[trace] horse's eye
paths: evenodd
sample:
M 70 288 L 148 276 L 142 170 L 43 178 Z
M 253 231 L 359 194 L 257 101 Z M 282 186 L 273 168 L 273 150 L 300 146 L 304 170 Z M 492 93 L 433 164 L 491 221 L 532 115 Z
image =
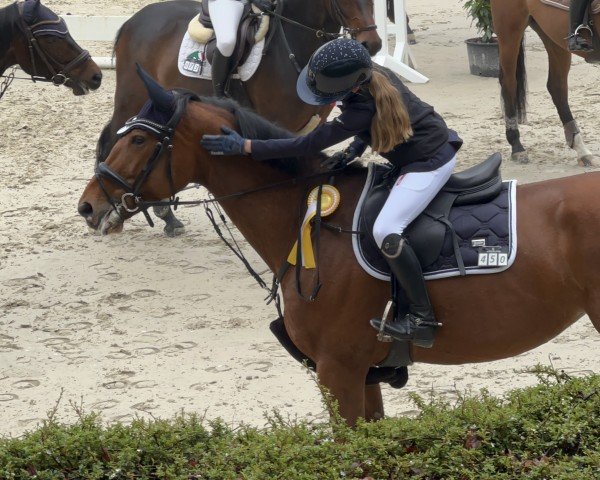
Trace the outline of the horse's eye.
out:
M 131 143 L 136 145 L 140 145 L 144 143 L 145 142 L 145 138 L 142 136 L 136 135 L 132 137 Z

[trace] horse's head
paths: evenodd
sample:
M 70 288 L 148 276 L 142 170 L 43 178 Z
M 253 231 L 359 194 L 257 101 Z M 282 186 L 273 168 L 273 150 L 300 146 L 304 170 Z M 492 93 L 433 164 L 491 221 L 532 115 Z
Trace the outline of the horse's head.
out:
M 382 40 L 377 32 L 374 17 L 374 5 L 373 0 L 324 0 L 332 16 L 344 27 L 345 27 L 354 38 L 365 46 L 371 55 L 375 55 L 382 47 Z
M 296 162 L 290 159 L 283 159 L 270 162 L 256 162 L 246 157 L 222 157 L 210 155 L 199 143 L 203 134 L 220 134 L 222 125 L 238 129 L 245 138 L 257 139 L 290 138 L 293 134 L 269 122 L 254 112 L 239 106 L 235 101 L 210 97 L 198 97 L 190 91 L 168 92 L 138 66 L 138 72 L 147 88 L 149 99 L 138 114 L 130 119 L 117 133 L 118 139 L 105 161 L 97 164 L 95 176 L 89 182 L 79 201 L 78 211 L 94 231 L 103 234 L 121 231 L 124 220 L 141 211 L 152 225 L 147 213 L 148 203 L 172 197 L 190 183 L 200 183 L 217 195 L 232 194 L 231 189 L 247 190 L 249 183 L 265 184 L 264 175 L 276 168 L 277 177 L 299 174 L 303 163 L 310 169 L 310 161 Z M 317 165 L 323 159 L 316 158 Z
M 138 71 L 148 90 L 149 98 L 137 115 L 128 120 L 118 132 L 118 139 L 105 162 L 97 163 L 95 176 L 90 180 L 79 202 L 78 211 L 85 219 L 89 227 L 102 234 L 122 231 L 123 221 L 142 210 L 148 220 L 152 224 L 142 201 L 156 201 L 173 196 L 190 182 L 198 177 L 196 159 L 200 146 L 198 137 L 195 142 L 191 141 L 188 129 L 191 123 L 186 117 L 188 102 L 196 96 L 190 92 L 176 93 L 165 90 L 138 66 Z M 215 126 L 210 133 L 219 133 Z M 223 118 L 222 124 L 231 123 Z
M 40 0 L 26 0 L 18 5 L 19 16 L 16 20 L 15 30 L 21 33 L 13 38 L 13 47 L 16 60 L 23 70 L 31 76 L 50 80 L 57 85 L 64 85 L 72 89 L 75 95 L 82 95 L 91 90 L 95 90 L 101 85 L 102 75 L 101 70 L 91 58 L 88 52 L 82 49 L 74 40 L 69 33 L 64 21 L 48 8 L 41 4 Z

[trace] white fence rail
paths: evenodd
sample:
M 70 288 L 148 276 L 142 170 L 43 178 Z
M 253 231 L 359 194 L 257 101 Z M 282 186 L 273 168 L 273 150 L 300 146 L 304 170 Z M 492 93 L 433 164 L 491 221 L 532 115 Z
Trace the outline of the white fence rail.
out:
M 387 20 L 386 0 L 375 0 L 375 19 L 380 36 L 384 39 L 382 50 L 374 57 L 374 61 L 391 69 L 409 81 L 417 83 L 426 83 L 429 79 L 412 68 L 415 63 L 407 42 L 407 32 L 405 20 L 405 0 L 394 0 L 396 25 L 390 24 Z M 82 16 L 66 15 L 62 17 L 65 21 L 72 36 L 78 41 L 114 41 L 117 32 L 124 22 L 128 20 L 129 16 Z M 108 57 L 101 57 L 93 56 L 94 61 L 102 68 L 115 68 L 114 58 Z M 395 35 L 396 45 L 391 52 L 386 41 L 390 34 Z

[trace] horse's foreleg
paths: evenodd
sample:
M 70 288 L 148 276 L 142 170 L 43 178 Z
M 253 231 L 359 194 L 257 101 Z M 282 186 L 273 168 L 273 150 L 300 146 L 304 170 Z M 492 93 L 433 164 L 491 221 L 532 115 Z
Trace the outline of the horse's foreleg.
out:
M 185 230 L 184 224 L 178 219 L 175 216 L 172 210 L 169 206 L 157 206 L 153 208 L 154 214 L 165 222 L 164 232 L 165 232 L 167 236 L 174 237 L 183 234 Z M 170 199 L 164 199 L 168 201 Z
M 354 426 L 360 417 L 365 417 L 365 381 L 368 368 L 363 371 L 357 371 L 355 365 L 350 362 L 327 358 L 317 362 L 317 374 L 320 382 L 338 403 L 339 411 L 340 414 L 350 426 Z
M 582 137 L 576 121 L 571 112 L 568 100 L 568 77 L 571 65 L 571 53 L 554 43 L 551 38 L 535 24 L 534 28 L 542 40 L 548 53 L 549 63 L 549 71 L 548 75 L 547 88 L 555 105 L 563 126 L 567 145 L 577 152 L 579 165 L 584 166 L 599 166 L 598 157 L 592 154 L 586 146 Z
M 368 421 L 373 421 L 381 419 L 384 417 L 384 412 L 383 401 L 381 392 L 381 388 L 379 384 L 369 385 L 365 386 L 365 413 L 364 418 Z

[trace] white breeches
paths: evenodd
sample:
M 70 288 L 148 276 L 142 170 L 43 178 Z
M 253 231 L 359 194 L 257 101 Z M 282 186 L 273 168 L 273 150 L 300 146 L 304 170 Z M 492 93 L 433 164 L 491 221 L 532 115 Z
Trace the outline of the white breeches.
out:
M 373 228 L 373 235 L 377 245 L 381 248 L 384 238 L 390 234 L 402 234 L 409 224 L 421 214 L 441 189 L 451 175 L 456 163 L 456 156 L 444 165 L 436 170 L 427 172 L 413 172 L 402 175 L 397 179 L 385 204 L 377 218 Z
M 245 1 L 240 0 L 209 0 L 209 12 L 215 33 L 216 39 L 216 46 L 223 56 L 230 57 L 233 53 L 236 44 L 238 27 L 243 13 Z

